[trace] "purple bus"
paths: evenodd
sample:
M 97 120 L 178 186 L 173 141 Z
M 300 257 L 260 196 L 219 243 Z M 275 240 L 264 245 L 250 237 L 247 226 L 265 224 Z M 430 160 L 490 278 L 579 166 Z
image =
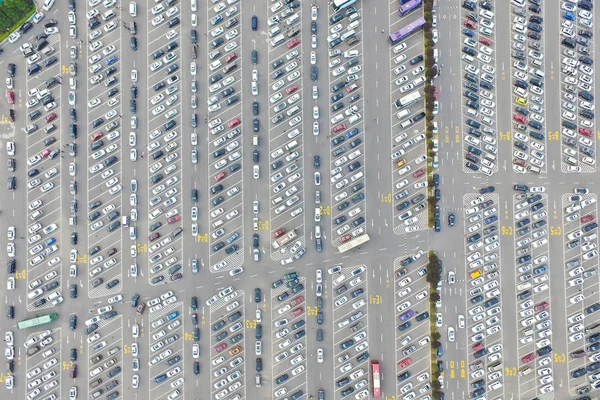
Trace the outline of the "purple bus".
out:
M 426 22 L 424 18 L 420 16 L 420 18 L 407 25 L 389 36 L 389 41 L 393 44 L 410 36 L 424 26 Z
M 401 5 L 406 3 L 412 0 L 398 0 Z
M 409 1 L 405 3 L 399 7 L 398 12 L 401 17 L 406 15 L 412 11 L 422 6 L 422 0 L 409 0 Z

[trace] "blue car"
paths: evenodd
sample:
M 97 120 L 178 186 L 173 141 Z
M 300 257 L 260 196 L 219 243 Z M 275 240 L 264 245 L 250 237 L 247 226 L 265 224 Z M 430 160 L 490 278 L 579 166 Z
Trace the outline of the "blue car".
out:
M 563 14 L 563 18 L 570 21 L 575 21 L 576 19 L 576 15 L 572 12 L 566 12 Z
M 106 60 L 106 64 L 110 66 L 110 65 L 114 64 L 118 60 L 116 56 L 114 55 L 110 57 Z
M 239 237 L 239 233 L 238 232 L 234 232 L 227 240 L 228 244 L 230 244 L 234 241 Z
M 473 37 L 474 36 L 474 32 L 470 30 L 465 28 L 466 29 L 463 29 L 462 33 L 467 36 L 469 37 Z

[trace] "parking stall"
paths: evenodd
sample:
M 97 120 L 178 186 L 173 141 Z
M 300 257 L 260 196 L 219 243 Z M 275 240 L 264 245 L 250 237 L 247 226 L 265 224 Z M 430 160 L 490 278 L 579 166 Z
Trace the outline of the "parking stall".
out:
M 392 131 L 391 142 L 392 153 L 391 158 L 393 199 L 389 199 L 395 209 L 394 233 L 398 235 L 427 228 L 426 198 L 427 194 L 427 167 L 429 163 L 427 156 L 425 134 L 425 104 L 423 88 L 425 84 L 423 44 L 424 36 L 420 31 L 400 42 L 392 43 L 390 47 L 390 83 L 390 110 Z M 399 2 L 392 2 L 390 6 L 390 32 L 394 32 L 418 19 L 421 15 L 418 11 L 404 14 L 397 8 Z M 437 135 L 437 123 L 433 123 L 436 128 L 435 135 Z
M 544 63 L 545 41 L 543 31 L 543 16 L 541 7 L 534 4 L 519 8 L 515 3 L 511 3 L 511 63 L 510 72 L 513 85 L 512 90 L 512 102 L 513 112 L 512 121 L 514 130 L 512 135 L 513 155 L 513 170 L 518 173 L 533 173 L 538 174 L 547 171 L 547 166 L 545 120 L 545 101 L 544 86 L 545 70 Z
M 369 298 L 367 298 L 367 274 L 365 265 L 358 265 L 350 267 L 337 266 L 329 270 L 331 275 L 333 299 L 333 346 L 331 355 L 334 359 L 334 376 L 336 396 L 346 397 L 352 394 L 361 398 L 358 394 L 369 390 L 369 374 L 368 331 L 368 322 L 367 318 Z
M 90 127 L 84 131 L 89 137 L 90 145 L 87 152 L 87 201 L 88 243 L 90 247 L 88 255 L 76 255 L 80 261 L 88 263 L 90 270 L 88 277 L 88 295 L 93 298 L 114 294 L 121 291 L 122 279 L 121 248 L 122 234 L 121 230 L 122 198 L 121 164 L 122 160 L 121 119 L 122 114 L 121 103 L 122 81 L 121 64 L 121 31 L 119 23 L 121 12 L 113 3 L 110 7 L 98 3 L 93 7 L 87 4 L 88 63 L 90 79 L 87 83 L 87 102 L 86 125 Z
M 397 323 L 395 347 L 396 373 L 396 398 L 401 398 L 412 392 L 416 394 L 424 395 L 432 390 L 431 383 L 431 353 L 429 320 L 429 285 L 426 281 L 426 275 L 427 257 L 422 257 L 425 253 L 421 251 L 413 255 L 394 259 L 394 282 L 396 286 L 395 314 L 398 319 Z
M 211 396 L 217 400 L 222 399 L 226 396 L 240 400 L 245 398 L 246 375 L 244 371 L 246 366 L 245 361 L 246 353 L 244 348 L 246 341 L 243 334 L 244 329 L 249 327 L 250 321 L 245 321 L 244 308 L 244 291 L 236 290 L 231 286 L 222 290 L 218 294 L 211 297 L 207 302 L 210 307 L 211 339 L 211 365 L 210 369 L 211 379 Z M 260 357 L 262 351 L 262 342 L 257 341 L 255 345 L 255 354 Z
M 598 331 L 600 327 L 600 316 L 597 312 L 600 308 L 597 295 L 599 288 L 597 248 L 598 244 L 597 231 L 597 195 L 589 192 L 587 188 L 576 188 L 573 193 L 562 194 L 563 230 L 565 274 L 566 321 L 568 330 L 566 339 L 568 354 L 563 355 L 563 362 L 568 362 L 569 380 L 569 390 L 573 395 L 580 394 L 586 390 L 595 389 L 599 386 L 600 377 L 596 371 L 600 366 L 597 362 L 600 358 L 597 354 L 600 349 L 600 335 Z
M 27 43 L 21 46 L 21 53 L 28 59 L 27 98 L 27 108 L 28 116 L 25 131 L 27 135 L 27 166 L 28 240 L 27 266 L 18 271 L 19 267 L 14 259 L 8 260 L 9 272 L 17 278 L 28 280 L 27 310 L 31 311 L 50 307 L 63 302 L 62 291 L 61 259 L 58 245 L 61 246 L 58 223 L 61 218 L 61 183 L 65 174 L 61 174 L 61 140 L 59 132 L 61 128 L 60 109 L 61 100 L 60 91 L 57 87 L 60 70 L 60 36 L 55 34 L 47 38 L 47 45 L 40 53 L 34 53 L 31 45 Z M 15 257 L 14 242 L 18 233 L 14 230 L 10 234 L 13 238 L 7 249 L 9 257 Z M 16 155 L 18 151 L 12 143 L 12 148 L 6 147 L 9 157 Z M 8 90 L 9 102 L 11 94 L 14 103 L 14 92 Z M 38 68 L 39 72 L 32 73 L 32 68 Z M 19 236 L 24 235 L 22 231 Z
M 269 134 L 270 226 L 255 218 L 255 223 L 260 228 L 269 230 L 272 235 L 272 245 L 271 258 L 284 264 L 290 263 L 304 255 L 305 235 L 304 231 L 305 221 L 305 183 L 303 135 L 304 100 L 302 96 L 304 80 L 302 73 L 304 46 L 300 38 L 300 30 L 303 14 L 299 2 L 289 2 L 279 1 L 269 5 L 267 23 L 270 38 L 268 56 L 268 63 L 270 67 L 268 125 Z M 285 241 L 279 237 L 280 232 L 291 232 L 293 226 L 293 238 Z M 313 98 L 319 94 L 313 85 Z
M 244 252 L 239 250 L 244 248 L 243 225 L 243 196 L 241 192 L 243 185 L 243 142 L 241 117 L 242 113 L 242 54 L 241 37 L 244 27 L 240 22 L 244 17 L 241 11 L 241 4 L 234 1 L 213 4 L 207 3 L 207 14 L 209 18 L 207 25 L 207 43 L 206 48 L 209 64 L 207 68 L 208 127 L 210 132 L 208 146 L 209 157 L 207 161 L 210 185 L 209 202 L 211 233 L 209 243 L 211 247 L 210 262 L 211 271 L 216 272 L 229 270 L 232 275 L 243 271 Z M 258 95 L 257 89 L 253 86 L 252 96 Z M 253 179 L 258 179 L 257 170 Z M 193 35 L 191 42 L 195 43 Z
M 465 153 L 465 163 L 463 171 L 467 173 L 481 172 L 489 177 L 498 170 L 496 157 L 498 153 L 497 142 L 499 138 L 495 111 L 496 101 L 495 76 L 496 69 L 495 46 L 495 27 L 493 7 L 490 1 L 482 2 L 479 6 L 473 1 L 464 1 L 461 10 L 462 35 L 461 52 L 461 73 L 463 77 L 463 92 L 464 100 L 461 106 L 464 136 L 463 137 L 463 149 Z
M 174 295 L 171 290 L 148 302 L 150 309 L 150 328 L 148 336 L 149 360 L 149 379 L 150 383 L 149 392 L 150 398 L 163 399 L 184 396 L 183 390 L 185 362 L 184 349 L 184 340 L 190 339 L 199 342 L 199 331 L 197 326 L 192 334 L 184 331 L 184 304 Z M 158 305 L 162 307 L 152 314 L 152 308 Z M 194 347 L 194 351 L 200 352 Z
M 307 372 L 306 368 L 307 358 L 307 330 L 306 320 L 307 316 L 318 313 L 315 307 L 306 306 L 306 281 L 304 277 L 300 277 L 295 273 L 285 274 L 283 281 L 279 279 L 279 286 L 271 290 L 271 302 L 274 306 L 271 312 L 271 319 L 274 325 L 272 332 L 272 354 L 274 358 L 271 375 L 273 382 L 274 398 L 279 398 L 286 394 L 290 397 L 296 393 L 306 394 L 307 388 Z M 307 313 L 310 308 L 311 314 Z
M 465 194 L 463 198 L 465 226 L 465 236 L 466 274 L 469 284 L 464 288 L 467 293 L 467 316 L 459 319 L 459 330 L 463 328 L 469 337 L 468 346 L 469 372 L 468 381 L 472 396 L 476 396 L 483 391 L 491 396 L 503 395 L 504 372 L 502 356 L 502 300 L 500 288 L 501 276 L 500 244 L 499 237 L 502 231 L 498 229 L 499 198 L 497 194 L 490 192 L 490 188 L 484 188 L 478 193 Z M 449 274 L 448 281 L 454 281 L 456 277 Z
M 61 337 L 61 328 L 43 331 L 34 333 L 28 336 L 24 344 L 26 349 L 26 356 L 25 363 L 26 373 L 25 377 L 27 386 L 24 388 L 27 398 L 40 398 L 56 400 L 60 398 L 62 380 L 61 376 L 61 368 L 67 369 L 69 367 L 61 361 L 62 352 Z
M 151 285 L 177 281 L 182 278 L 183 272 L 181 264 L 182 254 L 181 246 L 183 227 L 183 188 L 181 183 L 182 163 L 182 143 L 185 143 L 182 116 L 182 101 L 180 89 L 182 71 L 180 66 L 182 59 L 180 18 L 182 5 L 174 1 L 154 5 L 148 11 L 147 55 L 148 59 L 147 83 L 149 100 L 148 107 L 148 141 L 142 138 L 142 145 L 146 145 L 147 158 L 148 166 L 149 229 L 147 245 L 138 245 L 138 252 L 147 252 L 149 269 L 148 279 Z M 138 233 L 135 227 L 130 227 L 130 240 L 136 241 Z M 137 204 L 137 200 L 131 200 L 132 205 Z M 198 235 L 197 226 L 194 235 Z M 135 258 L 132 246 L 131 254 Z
M 596 153 L 596 135 L 594 131 L 594 108 L 595 89 L 594 80 L 595 74 L 593 66 L 594 59 L 593 24 L 593 11 L 586 4 L 578 3 L 563 2 L 559 13 L 560 67 L 560 82 L 561 124 L 560 128 L 561 144 L 561 171 L 566 172 L 576 172 L 591 173 L 595 171 Z M 554 133 L 558 141 L 559 132 Z
M 513 196 L 513 206 L 514 224 L 510 233 L 514 232 L 516 273 L 515 280 L 517 295 L 518 313 L 517 336 L 519 340 L 517 354 L 519 358 L 518 372 L 519 394 L 527 396 L 532 396 L 554 392 L 552 349 L 552 340 L 550 299 L 551 295 L 549 273 L 549 231 L 554 232 L 554 228 L 548 225 L 548 198 L 543 187 L 529 187 L 517 184 L 514 189 L 522 192 Z
M 83 369 L 88 374 L 88 398 L 98 398 L 102 395 L 115 396 L 114 399 L 120 399 L 123 395 L 123 377 L 122 373 L 124 368 L 122 351 L 123 347 L 123 316 L 117 316 L 116 312 L 110 307 L 105 306 L 97 310 L 97 315 L 86 321 L 85 326 L 87 337 L 87 368 Z M 80 354 L 81 359 L 85 356 Z
M 363 51 L 361 15 L 362 9 L 356 5 L 337 12 L 329 7 L 327 41 L 329 49 L 329 82 L 330 92 L 329 127 L 328 136 L 331 140 L 331 204 L 330 213 L 332 221 L 332 244 L 337 247 L 345 242 L 363 233 L 366 219 L 365 180 L 365 155 L 363 86 L 361 81 L 364 73 L 362 69 Z

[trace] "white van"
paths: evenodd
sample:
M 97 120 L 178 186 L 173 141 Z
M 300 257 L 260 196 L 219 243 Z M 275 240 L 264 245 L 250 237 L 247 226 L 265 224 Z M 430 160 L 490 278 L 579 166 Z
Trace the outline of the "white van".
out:
M 102 15 L 102 19 L 105 21 L 107 21 L 115 17 L 116 15 L 113 10 L 109 10 Z
M 209 66 L 209 67 L 211 71 L 215 71 L 217 69 L 221 67 L 221 65 L 222 65 L 220 60 L 215 60 L 217 61 L 213 61 Z
M 409 116 L 411 112 L 410 109 L 404 109 L 396 114 L 396 115 L 398 119 L 402 119 Z
M 272 37 L 280 33 L 281 31 L 279 27 L 280 26 L 273 26 L 269 31 L 269 37 Z
M 412 120 L 408 119 L 406 120 L 405 121 L 401 123 L 401 128 L 405 129 L 406 128 L 412 125 L 413 124 Z
M 343 41 L 344 41 L 349 38 L 353 36 L 355 36 L 356 32 L 352 29 L 353 30 L 349 30 L 341 35 L 340 39 Z
M 282 33 L 271 40 L 271 46 L 274 47 L 284 42 L 285 41 L 285 37 Z
M 153 220 L 157 218 L 161 215 L 163 214 L 163 210 L 161 208 L 157 208 L 157 209 L 150 213 L 149 218 L 150 216 L 150 220 Z
M 136 240 L 137 238 L 137 231 L 136 227 L 130 227 L 130 239 L 132 240 Z
M 484 157 L 490 161 L 493 162 L 497 161 L 496 160 L 496 156 L 493 154 L 486 152 L 485 156 Z
M 53 300 L 61 296 L 61 292 L 62 291 L 58 290 L 52 293 L 48 296 L 48 300 L 52 301 Z
M 254 135 L 252 141 L 252 145 L 255 146 L 259 146 L 259 137 L 258 135 Z
M 349 16 L 349 21 L 352 23 L 359 20 L 360 19 L 360 15 L 357 11 Z
M 127 216 L 122 216 L 122 223 L 123 227 L 128 227 L 129 225 L 129 217 Z
M 129 10 L 130 16 L 134 17 L 137 16 L 137 4 L 133 1 L 131 1 L 129 5 Z
M 529 171 L 536 174 L 540 174 L 541 173 L 541 169 L 540 168 L 536 166 L 530 165 L 528 169 L 529 169 Z
M 359 21 L 355 21 L 351 23 L 350 23 L 347 28 L 348 31 L 353 30 L 356 28 L 358 28 L 359 24 L 360 24 Z M 354 13 L 353 15 L 355 15 Z
M 213 229 L 214 228 L 217 228 L 224 224 L 224 223 L 223 219 L 221 219 L 217 221 L 212 224 Z
M 291 117 L 292 116 L 300 111 L 300 108 L 298 106 L 294 106 L 294 107 L 287 111 L 286 114 Z
M 434 58 L 435 63 L 438 63 L 439 53 L 439 49 L 435 48 L 434 48 L 433 52 Z
M 299 20 L 299 15 L 297 14 L 293 14 L 293 15 L 289 17 L 286 21 L 286 24 L 289 26 L 293 24 Z
M 469 116 L 473 117 L 477 117 L 478 115 L 478 111 L 475 110 L 471 108 L 467 108 L 466 112 Z
M 299 144 L 297 140 L 294 140 L 289 143 L 285 145 L 285 149 L 288 151 L 292 150 L 293 149 L 299 145 L 297 144 Z

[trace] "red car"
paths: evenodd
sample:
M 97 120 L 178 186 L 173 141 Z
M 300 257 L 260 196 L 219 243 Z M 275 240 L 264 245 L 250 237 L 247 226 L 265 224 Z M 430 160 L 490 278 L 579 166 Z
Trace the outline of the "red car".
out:
M 169 224 L 179 221 L 181 218 L 180 214 L 175 216 L 171 217 L 167 219 L 167 224 Z
M 226 177 L 226 173 L 223 171 L 220 172 L 216 175 L 214 176 L 214 180 L 217 181 L 217 182 Z
M 215 353 L 217 353 L 217 354 L 223 351 L 227 348 L 227 344 L 225 343 L 221 343 L 221 344 L 214 348 Z
M 238 58 L 236 53 L 229 53 L 225 58 L 225 62 L 228 63 Z
M 582 223 L 589 222 L 593 220 L 594 220 L 595 217 L 592 215 L 587 215 L 583 217 L 580 218 L 582 219 L 580 219 Z
M 405 359 L 400 361 L 397 365 L 399 368 L 405 368 L 409 366 L 412 362 L 412 360 L 411 358 L 407 358 Z
M 417 178 L 423 175 L 424 173 L 425 175 L 425 168 L 422 168 L 416 171 L 412 174 L 414 178 Z
M 434 99 L 437 99 L 439 94 L 439 90 L 438 87 L 434 87 Z
M 57 114 L 55 113 L 51 113 L 45 117 L 46 122 L 48 123 L 52 121 L 57 118 Z
M 49 149 L 45 149 L 40 153 L 42 154 L 40 154 L 42 158 L 44 158 L 50 155 L 50 153 L 51 153 Z
M 541 311 L 549 307 L 549 304 L 545 301 L 543 301 L 535 306 L 535 310 L 537 311 Z
M 527 163 L 524 161 L 520 159 L 516 158 L 513 159 L 513 164 L 520 165 L 524 167 L 527 167 Z
M 535 353 L 531 353 L 521 358 L 521 361 L 524 363 L 528 363 L 534 360 L 535 358 Z
M 96 132 L 91 135 L 91 140 L 94 141 L 95 141 L 103 137 L 103 133 L 99 132 Z
M 292 317 L 295 317 L 301 314 L 303 310 L 302 307 L 298 307 L 298 308 L 292 311 L 291 314 Z
M 304 300 L 303 296 L 299 296 L 290 302 L 292 303 L 290 303 L 292 307 L 297 305 L 303 302 Z
M 346 129 L 346 124 L 344 123 L 336 125 L 333 129 L 333 132 L 336 133 L 341 131 L 345 129 Z
M 490 46 L 491 44 L 491 40 L 489 38 L 481 37 L 479 38 L 479 42 L 487 46 Z
M 10 104 L 14 104 L 15 100 L 15 96 L 13 91 L 8 90 L 6 93 L 6 97 L 7 97 L 9 105 Z
M 519 114 L 515 114 L 514 116 L 513 114 L 513 119 L 518 122 L 525 124 L 527 123 L 527 118 L 526 120 L 525 116 Z
M 343 243 L 351 239 L 352 236 L 349 234 L 345 234 L 347 235 L 343 235 L 340 239 L 340 242 Z
M 464 22 L 464 26 L 471 29 L 475 29 L 476 27 L 476 26 L 475 22 L 467 18 Z
M 298 89 L 298 85 L 296 84 L 295 84 L 285 89 L 285 91 L 288 95 L 293 93 L 294 92 Z
M 301 43 L 299 38 L 294 38 L 287 43 L 287 47 L 291 49 Z
M 234 119 L 228 122 L 228 124 L 227 124 L 229 128 L 232 128 L 240 124 L 242 122 L 237 118 Z
M 585 136 L 590 137 L 592 136 L 592 131 L 590 129 L 586 128 L 579 127 L 579 133 Z
M 355 83 L 352 84 L 346 88 L 346 90 L 349 94 L 350 93 L 355 90 L 359 88 L 359 86 Z
M 286 230 L 285 228 L 281 228 L 279 229 L 273 233 L 273 238 L 277 238 L 282 235 L 286 232 Z
M 476 351 L 482 350 L 485 346 L 484 342 L 482 341 L 481 341 L 472 346 L 473 350 Z

